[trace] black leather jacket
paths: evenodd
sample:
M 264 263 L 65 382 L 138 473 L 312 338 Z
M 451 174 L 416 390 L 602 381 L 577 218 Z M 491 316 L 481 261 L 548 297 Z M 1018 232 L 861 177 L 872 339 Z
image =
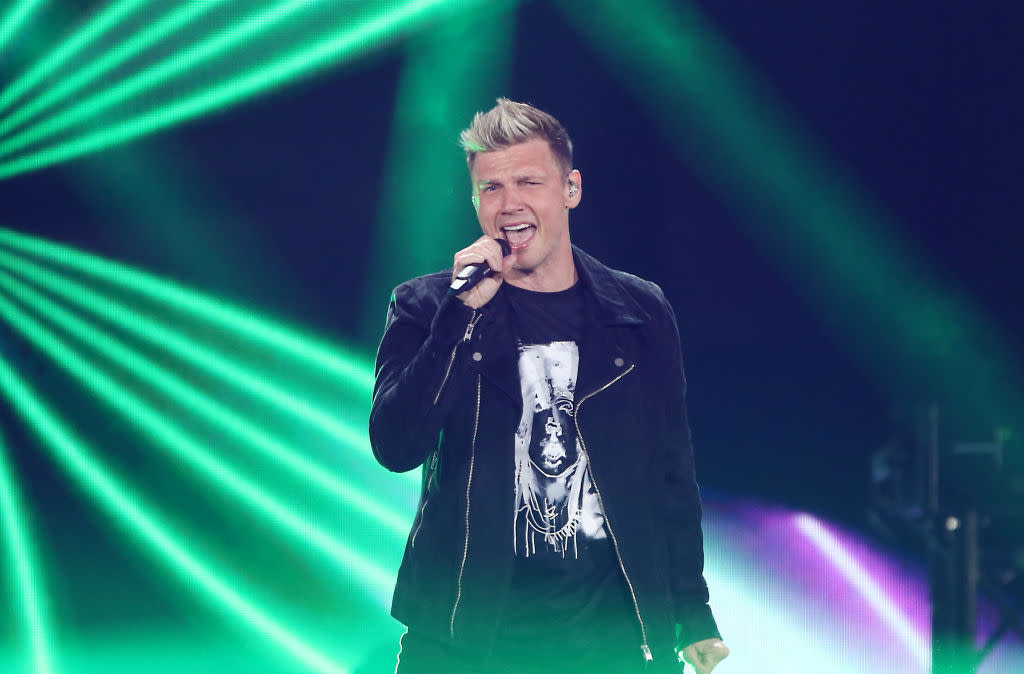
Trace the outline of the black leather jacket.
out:
M 512 507 L 510 440 L 520 420 L 522 403 L 511 309 L 502 290 L 485 306 L 475 311 L 447 293 L 451 271 L 415 278 L 394 290 L 377 359 L 377 376 L 370 421 L 370 440 L 377 460 L 391 471 L 407 471 L 423 465 L 423 488 L 418 512 L 406 546 L 392 604 L 392 615 L 408 626 L 488 650 L 496 630 L 496 610 L 511 574 Z M 685 385 L 675 316 L 659 287 L 634 276 L 608 268 L 574 247 L 574 259 L 586 300 L 586 327 L 579 345 L 579 369 L 575 394 L 577 423 L 617 555 L 632 596 L 643 641 L 637 652 L 658 665 L 675 664 L 676 624 L 680 625 L 679 645 L 719 636 L 709 605 L 703 570 L 701 507 L 685 406 Z

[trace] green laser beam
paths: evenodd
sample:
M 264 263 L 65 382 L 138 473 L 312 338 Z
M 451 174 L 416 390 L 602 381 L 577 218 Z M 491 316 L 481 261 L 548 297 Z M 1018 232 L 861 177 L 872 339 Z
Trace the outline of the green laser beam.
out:
M 231 306 L 134 268 L 100 258 L 73 248 L 0 228 L 0 243 L 14 244 L 20 252 L 33 254 L 161 301 L 177 309 L 185 309 L 202 319 L 271 345 L 277 353 L 289 352 L 320 370 L 333 371 L 341 383 L 369 401 L 374 376 L 368 360 L 331 349 L 308 337 L 259 318 L 252 311 Z M 376 470 L 364 428 L 349 423 L 275 384 L 271 379 L 253 374 L 226 358 L 138 313 L 123 311 L 115 304 L 83 286 L 0 250 L 0 262 L 45 287 L 149 342 L 231 383 L 254 396 L 292 414 L 352 448 L 354 456 Z M 418 485 L 418 471 L 397 476 L 398 483 L 407 486 Z
M 105 74 L 156 44 L 223 3 L 226 0 L 206 0 L 202 2 L 186 2 L 144 30 L 117 44 L 97 59 L 73 74 L 63 78 L 54 86 L 28 101 L 10 115 L 0 120 L 0 136 L 5 135 L 44 110 L 65 99 Z
M 15 600 L 20 599 L 20 607 L 34 667 L 34 674 L 49 674 L 53 672 L 46 604 L 36 570 L 36 555 L 30 540 L 30 523 L 24 511 L 4 440 L 0 436 L 0 513 L 2 517 L 4 548 L 10 557 L 13 587 L 17 589 Z
M 0 243 L 110 283 L 135 293 L 166 304 L 175 309 L 185 311 L 210 323 L 244 335 L 324 371 L 334 374 L 340 383 L 366 395 L 368 401 L 374 380 L 373 369 L 369 359 L 324 343 L 309 335 L 305 335 L 277 323 L 254 316 L 252 311 L 206 295 L 145 271 L 67 246 L 0 227 Z
M 241 389 L 260 401 L 272 404 L 319 429 L 352 449 L 353 456 L 376 468 L 364 427 L 358 427 L 338 418 L 298 395 L 278 386 L 271 378 L 250 371 L 225 356 L 206 347 L 199 342 L 137 312 L 132 311 L 76 282 L 64 278 L 37 265 L 0 250 L 0 266 L 14 271 L 67 300 L 103 318 L 134 335 Z M 279 457 L 283 463 L 322 488 L 334 491 L 339 489 L 337 482 L 327 471 L 294 452 Z M 391 515 L 386 515 L 387 522 L 395 521 Z
M 0 52 L 4 48 L 22 26 L 42 4 L 44 0 L 21 0 L 11 7 L 7 14 L 0 18 Z
M 457 5 L 463 10 L 470 6 L 476 6 L 481 0 L 414 0 L 397 7 L 393 7 L 354 26 L 346 26 L 311 44 L 302 46 L 265 65 L 258 66 L 198 92 L 119 123 L 112 128 L 104 128 L 63 143 L 36 151 L 0 164 L 0 179 L 39 169 L 148 135 L 271 90 L 295 78 L 309 74 L 353 54 L 358 48 L 377 47 L 400 30 L 410 28 L 416 18 L 424 22 L 434 14 Z
M 228 409 L 217 401 L 142 355 L 132 351 L 111 335 L 102 332 L 1 271 L 0 286 L 49 320 L 111 360 L 120 364 L 135 377 L 145 381 L 185 407 L 235 437 L 241 445 L 253 448 L 351 507 L 351 512 L 385 525 L 389 533 L 403 537 L 408 531 L 410 520 L 392 510 L 370 493 L 347 481 L 338 479 L 256 425 L 252 421 Z
M 0 157 L 6 156 L 29 145 L 67 128 L 85 121 L 108 109 L 191 72 L 198 66 L 245 44 L 257 36 L 298 13 L 314 9 L 321 0 L 284 0 L 253 14 L 202 42 L 189 45 L 185 50 L 126 79 L 81 102 L 27 129 L 0 143 Z
M 208 630 L 198 631 L 189 630 L 190 625 L 173 626 L 162 630 L 137 626 L 129 631 L 124 629 L 111 633 L 92 630 L 86 635 L 62 640 L 61 655 L 67 674 L 310 674 L 313 670 L 292 658 L 283 659 L 258 647 L 259 635 L 231 633 L 219 637 Z M 329 644 L 330 653 L 337 654 L 349 671 L 373 674 L 394 670 L 393 656 L 385 655 L 393 644 L 397 644 L 404 629 L 389 617 L 365 623 L 333 638 L 331 634 L 322 639 L 300 621 L 288 624 L 308 641 Z M 7 674 L 28 674 L 9 654 L 0 649 L 0 672 Z M 340 639 L 352 642 L 342 646 Z
M 41 61 L 0 92 L 0 112 L 6 109 L 27 91 L 31 89 L 52 74 L 84 48 L 101 36 L 136 10 L 148 4 L 152 0 L 122 0 L 108 6 L 74 34 L 51 52 Z
M 211 563 L 190 552 L 182 542 L 184 538 L 167 525 L 140 497 L 128 495 L 132 493 L 94 457 L 95 452 L 68 430 L 4 358 L 0 356 L 0 389 L 35 430 L 60 463 L 77 481 L 80 486 L 110 515 L 133 531 L 158 558 L 176 571 L 190 590 L 199 591 L 218 608 L 269 639 L 312 670 L 324 674 L 346 674 L 347 669 L 304 641 L 301 637 L 277 621 L 265 610 L 244 597 L 247 593 L 223 571 L 215 569 Z
M 0 314 L 32 343 L 101 398 L 105 402 L 177 458 L 193 468 L 218 488 L 228 491 L 265 516 L 265 521 L 319 551 L 329 560 L 336 563 L 345 573 L 367 581 L 359 586 L 380 601 L 385 602 L 394 582 L 390 574 L 362 553 L 303 516 L 231 467 L 188 435 L 178 424 L 165 417 L 155 408 L 129 392 L 116 380 L 102 372 L 87 359 L 55 337 L 51 332 L 7 300 L 0 297 Z

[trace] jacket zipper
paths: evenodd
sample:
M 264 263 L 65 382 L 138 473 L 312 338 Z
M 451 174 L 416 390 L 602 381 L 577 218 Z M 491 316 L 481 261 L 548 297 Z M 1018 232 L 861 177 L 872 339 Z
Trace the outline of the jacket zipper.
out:
M 482 314 L 474 309 L 473 314 L 462 339 L 454 346 L 449 359 L 445 375 L 435 397 L 434 406 L 438 401 L 441 393 L 449 377 L 454 361 L 458 347 L 463 343 L 470 341 L 476 323 Z M 429 491 L 424 495 L 424 501 L 421 507 L 420 514 L 420 519 L 411 539 L 411 546 L 415 547 L 416 538 L 423 523 L 422 521 L 429 495 Z M 430 470 L 426 484 L 429 490 L 429 481 L 436 467 L 438 458 L 436 449 L 431 460 Z
M 462 583 L 465 565 L 467 560 L 470 535 L 470 493 L 475 461 L 475 446 L 477 438 L 480 411 L 482 378 L 478 373 L 477 381 L 476 407 L 468 477 L 466 491 L 465 530 L 465 536 L 464 549 L 459 571 L 457 583 L 457 595 L 452 610 L 450 622 L 450 634 L 454 639 L 454 627 L 457 610 L 462 596 Z
M 449 359 L 444 377 L 439 387 L 434 400 L 435 407 L 439 400 L 442 391 L 450 375 L 457 351 L 460 345 L 470 341 L 474 329 L 477 322 L 482 315 L 478 310 L 474 309 L 470 321 L 467 326 L 464 336 L 453 348 Z
M 419 513 L 418 523 L 412 535 L 410 545 L 414 549 L 417 536 L 423 524 L 423 520 L 426 506 L 429 500 L 429 488 L 430 482 L 436 469 L 438 458 L 438 449 L 433 452 L 425 483 L 423 501 Z
M 634 587 L 624 565 L 618 543 L 604 504 L 603 497 L 593 473 L 593 467 L 591 463 L 591 478 L 601 506 L 602 511 L 605 515 L 605 519 L 620 568 L 627 583 L 641 630 L 642 641 L 641 648 L 645 661 L 653 661 L 653 656 L 647 641 L 646 627 L 641 614 Z M 608 388 L 634 369 L 635 365 L 632 365 L 602 387 L 584 397 L 577 403 L 574 418 L 577 436 L 585 452 L 588 452 L 579 423 L 579 415 L 583 402 Z

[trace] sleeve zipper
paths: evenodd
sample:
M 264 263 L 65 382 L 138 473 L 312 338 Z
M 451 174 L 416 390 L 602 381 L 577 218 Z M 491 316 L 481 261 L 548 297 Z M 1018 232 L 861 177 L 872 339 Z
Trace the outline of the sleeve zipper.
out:
M 426 507 L 430 497 L 429 488 L 430 482 L 433 478 L 436 469 L 438 458 L 438 450 L 435 450 L 432 456 L 426 479 L 424 486 L 422 504 L 420 508 L 418 520 L 415 529 L 412 534 L 410 542 L 410 546 L 414 549 L 418 534 L 422 526 Z
M 452 609 L 449 628 L 451 636 L 455 637 L 455 620 L 462 594 L 463 577 L 467 559 L 470 541 L 470 501 L 475 459 L 475 448 L 479 424 L 482 379 L 478 373 L 476 391 L 476 408 L 466 490 L 465 531 L 464 549 L 458 573 L 456 598 Z
M 437 391 L 433 404 L 436 406 L 439 400 L 441 394 L 448 380 L 459 346 L 470 341 L 476 324 L 483 314 L 474 308 L 471 319 L 467 326 L 463 337 L 453 348 L 449 359 L 444 377 Z

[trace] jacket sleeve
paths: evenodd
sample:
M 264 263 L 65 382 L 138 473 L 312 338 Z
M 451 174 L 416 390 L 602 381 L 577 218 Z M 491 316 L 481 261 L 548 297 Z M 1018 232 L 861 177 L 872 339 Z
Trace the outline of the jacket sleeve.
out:
M 664 454 L 664 476 L 662 501 L 667 519 L 670 571 L 670 586 L 675 615 L 678 649 L 701 640 L 721 636 L 708 603 L 709 593 L 703 574 L 704 563 L 703 540 L 701 525 L 702 509 L 699 489 L 695 476 L 694 457 L 686 407 L 686 383 L 682 360 L 680 339 L 675 314 L 659 288 L 658 295 L 663 307 L 660 339 L 665 346 L 665 379 L 663 383 L 664 419 L 666 436 L 663 440 Z
M 385 332 L 379 347 L 376 362 L 376 377 L 369 423 L 370 441 L 376 460 L 391 471 L 403 472 L 419 467 L 436 446 L 446 412 L 450 406 L 452 383 L 460 343 L 474 312 L 462 302 L 446 293 L 431 293 L 426 279 L 415 279 L 396 288 L 389 303 Z

